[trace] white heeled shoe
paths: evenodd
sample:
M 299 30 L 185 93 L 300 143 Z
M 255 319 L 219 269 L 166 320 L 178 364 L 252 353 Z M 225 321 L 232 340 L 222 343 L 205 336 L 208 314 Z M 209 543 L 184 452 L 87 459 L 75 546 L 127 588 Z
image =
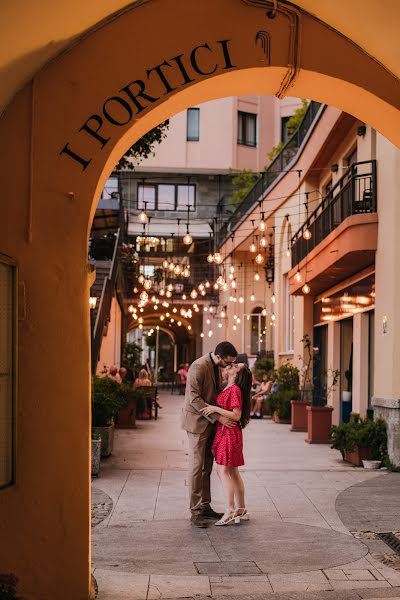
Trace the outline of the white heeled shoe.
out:
M 234 520 L 235 524 L 240 524 L 241 520 L 249 520 L 249 515 L 246 508 L 237 508 L 235 511 L 234 516 Z
M 233 521 L 235 521 L 236 517 L 235 516 L 236 512 L 237 511 L 228 509 L 221 518 L 220 520 L 215 523 L 215 526 L 223 526 L 227 525 Z

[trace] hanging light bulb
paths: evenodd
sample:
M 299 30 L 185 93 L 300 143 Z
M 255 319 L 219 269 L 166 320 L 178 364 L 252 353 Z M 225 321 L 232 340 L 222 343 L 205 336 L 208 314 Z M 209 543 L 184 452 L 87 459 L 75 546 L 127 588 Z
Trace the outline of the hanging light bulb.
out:
M 212 253 L 210 253 L 207 257 L 207 262 L 211 264 L 212 263 L 214 262 L 214 257 Z
M 210 287 L 210 282 L 208 281 L 205 282 L 205 287 L 208 288 Z
M 302 292 L 305 294 L 309 294 L 310 292 L 310 288 L 308 284 L 306 283 L 305 283 L 302 288 Z
M 167 290 L 171 292 L 173 291 L 173 285 L 171 283 L 167 286 Z
M 232 264 L 230 267 L 230 273 L 234 273 L 235 272 L 235 268 Z
M 187 298 L 186 294 L 183 294 L 182 296 L 182 300 L 186 300 Z
M 197 298 L 197 294 L 198 295 L 196 290 L 194 289 L 193 289 L 190 294 L 191 298 L 193 299 Z
M 220 314 L 221 319 L 222 318 L 225 318 L 226 316 L 226 314 L 224 310 L 222 310 Z
M 148 219 L 147 213 L 143 210 L 141 210 L 141 212 L 139 214 L 139 221 L 144 224 L 147 223 Z
M 162 288 L 159 290 L 159 294 L 160 296 L 164 296 L 165 294 L 165 292 L 164 288 Z
M 173 313 L 177 313 L 177 309 L 175 306 L 172 311 Z
M 258 253 L 255 259 L 256 263 L 258 264 L 262 264 L 264 261 L 264 259 L 261 253 Z
M 239 300 L 239 303 L 243 304 L 244 303 L 244 299 L 243 296 L 240 296 L 238 302 Z
M 295 276 L 296 283 L 297 282 L 301 282 L 301 274 L 299 270 L 298 270 Z
M 222 275 L 219 275 L 216 281 L 217 285 L 222 286 L 225 282 L 225 281 Z
M 251 294 L 250 299 L 253 303 L 255 300 L 255 295 L 253 294 Z
M 236 289 L 237 286 L 235 278 L 233 281 L 232 279 L 231 286 L 233 289 Z
M 251 253 L 255 253 L 257 249 L 255 244 L 256 243 L 252 242 L 249 248 L 249 250 Z
M 143 284 L 144 289 L 146 290 L 150 290 L 152 286 L 152 283 L 150 279 L 146 279 Z
M 167 259 L 166 258 L 163 262 L 163 266 L 166 270 L 168 268 L 169 264 Z
M 235 332 L 237 330 L 237 326 L 235 325 L 234 324 L 232 328 Z
M 204 290 L 202 290 L 201 293 L 202 296 L 205 296 L 206 295 L 206 291 Z
M 241 323 L 241 319 L 239 318 L 237 318 L 237 322 L 236 320 L 237 324 L 239 324 Z
M 277 302 L 276 301 L 276 298 L 274 292 L 271 297 L 272 304 L 273 303 Z
M 140 300 L 143 302 L 147 302 L 148 300 L 148 295 L 146 291 L 142 291 L 140 295 Z
M 222 323 L 219 323 L 218 326 L 220 328 L 222 328 Z
M 217 264 L 221 264 L 223 260 L 222 257 L 222 255 L 218 252 L 217 251 L 214 255 L 214 262 Z
M 172 292 L 169 290 L 167 290 L 166 295 L 167 298 L 171 298 L 172 296 Z
M 212 313 L 214 312 L 214 310 L 212 306 L 209 307 L 209 312 Z
M 266 315 L 267 317 L 267 312 L 266 308 L 264 308 L 261 313 L 261 315 L 265 317 Z
M 207 325 L 211 324 L 210 323 L 210 319 L 207 319 L 206 322 Z
M 286 256 L 289 257 L 290 257 L 291 253 L 289 247 L 286 252 Z
M 267 246 L 267 241 L 265 237 L 266 236 L 262 236 L 260 241 L 260 245 L 264 248 Z
M 202 283 L 201 282 L 198 286 L 199 291 L 203 291 L 205 288 L 204 284 Z
M 173 261 L 170 264 L 169 262 L 168 269 L 170 272 L 174 271 L 175 267 L 175 265 Z
M 311 239 L 312 235 L 311 231 L 307 228 L 306 229 L 303 233 L 303 237 L 306 241 L 307 240 Z
M 200 334 L 201 339 L 202 338 L 204 338 L 204 334 L 202 331 Z
M 183 243 L 186 245 L 190 245 L 192 243 L 193 239 L 189 232 L 189 230 L 187 230 L 187 232 L 185 236 L 183 238 Z
M 259 227 L 260 231 L 265 231 L 266 228 L 266 224 L 263 218 L 260 222 Z
M 227 291 L 229 288 L 228 284 L 225 281 L 222 286 L 221 285 L 223 291 Z
M 178 263 L 177 263 L 174 269 L 174 273 L 177 275 L 180 275 L 182 272 L 182 268 L 180 264 Z
M 256 272 L 254 276 L 255 281 L 259 281 L 260 280 L 260 276 L 258 272 Z
M 133 289 L 133 293 L 136 294 L 138 293 L 138 288 L 135 286 Z
M 208 332 L 208 336 L 211 337 L 212 337 L 213 333 L 213 331 L 211 330 Z
M 214 283 L 213 288 L 216 290 L 218 290 L 219 287 L 217 283 Z
M 271 318 L 271 320 L 274 322 L 276 318 L 274 313 L 273 315 L 272 313 Z
M 186 278 L 190 277 L 190 269 L 187 267 L 185 267 L 182 274 Z
M 142 274 L 140 274 L 138 278 L 138 282 L 141 284 L 143 284 L 143 283 L 145 279 L 144 275 Z

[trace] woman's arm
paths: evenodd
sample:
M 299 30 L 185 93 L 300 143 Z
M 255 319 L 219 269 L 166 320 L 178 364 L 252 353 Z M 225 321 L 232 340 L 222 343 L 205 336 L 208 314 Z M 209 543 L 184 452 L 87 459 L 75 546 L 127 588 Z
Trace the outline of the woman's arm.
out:
M 239 421 L 241 417 L 241 410 L 235 407 L 232 411 L 229 411 L 213 405 L 209 405 L 200 410 L 205 416 L 209 415 L 213 413 L 217 413 L 223 416 L 231 419 L 235 421 Z

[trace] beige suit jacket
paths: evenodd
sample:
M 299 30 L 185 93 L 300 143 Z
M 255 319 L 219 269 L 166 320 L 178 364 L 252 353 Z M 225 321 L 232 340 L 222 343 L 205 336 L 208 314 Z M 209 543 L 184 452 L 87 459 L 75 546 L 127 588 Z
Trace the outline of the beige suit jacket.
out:
M 185 430 L 192 433 L 203 433 L 206 428 L 217 421 L 218 415 L 213 414 L 206 417 L 199 411 L 209 404 L 215 405 L 216 398 L 222 386 L 222 381 L 220 372 L 218 369 L 218 382 L 215 382 L 214 370 L 211 357 L 207 354 L 193 362 L 188 371 L 184 404 L 182 414 L 181 426 Z

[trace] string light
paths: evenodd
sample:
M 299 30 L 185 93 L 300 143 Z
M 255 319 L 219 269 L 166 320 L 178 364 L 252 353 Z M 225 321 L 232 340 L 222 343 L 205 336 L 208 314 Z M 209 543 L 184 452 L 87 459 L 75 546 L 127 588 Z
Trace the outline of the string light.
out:
M 299 268 L 298 271 L 296 273 L 295 278 L 296 282 L 301 282 L 301 274 Z
M 258 253 L 255 259 L 256 263 L 258 264 L 262 264 L 264 261 L 264 259 L 261 253 Z
M 190 277 L 190 271 L 189 267 L 186 266 L 183 270 L 182 275 L 186 278 Z
M 239 302 L 239 303 L 243 304 L 244 303 L 244 299 L 243 296 L 240 296 L 238 300 Z
M 260 231 L 264 232 L 266 228 L 266 224 L 264 218 L 265 218 L 264 211 L 262 214 L 261 220 L 259 226 Z
M 213 333 L 213 331 L 211 330 L 208 332 L 208 336 L 211 337 L 212 337 Z
M 222 255 L 218 252 L 217 251 L 214 255 L 214 262 L 217 264 L 221 264 L 223 260 Z
M 222 328 L 222 323 L 218 323 L 218 327 L 221 328 Z
M 142 224 L 146 224 L 148 220 L 148 218 L 145 208 L 143 211 L 143 208 L 139 214 L 139 220 Z M 146 203 L 145 204 L 146 206 Z
M 255 300 L 255 295 L 252 293 L 250 297 L 250 299 L 253 303 Z
M 165 294 L 167 298 L 171 298 L 172 296 L 172 292 L 169 290 L 167 290 L 166 294 Z
M 140 295 L 140 300 L 144 301 L 142 302 L 147 302 L 148 300 L 148 295 L 146 291 L 142 291 Z
M 166 258 L 163 262 L 163 266 L 166 270 L 168 268 L 169 264 L 167 259 Z
M 141 284 L 143 284 L 143 283 L 145 279 L 144 275 L 142 274 L 140 274 L 138 278 L 138 282 Z
M 214 256 L 211 252 L 207 257 L 207 262 L 211 264 L 212 263 L 214 262 Z
M 251 253 L 255 253 L 257 249 L 256 250 L 256 246 L 254 242 L 252 242 L 250 246 L 249 250 Z
M 267 241 L 265 237 L 266 236 L 262 236 L 262 239 L 261 237 L 260 243 L 261 247 L 265 248 L 267 245 Z
M 271 297 L 272 304 L 273 303 L 277 302 L 276 301 L 276 298 L 274 292 Z
M 204 338 L 204 334 L 202 331 L 200 334 L 201 339 L 202 338 Z
M 183 294 L 182 296 L 182 300 L 186 300 L 187 298 L 186 294 Z
M 183 238 L 183 243 L 186 245 L 190 245 L 192 243 L 193 239 L 188 230 L 186 234 Z
M 148 291 L 149 290 L 151 289 L 152 285 L 152 284 L 151 280 L 147 279 L 146 279 L 143 284 L 144 289 Z
M 196 290 L 194 289 L 193 289 L 190 294 L 191 298 L 193 299 L 197 298 L 197 294 L 198 295 Z
M 258 272 L 256 272 L 254 276 L 255 281 L 259 281 L 260 280 L 260 276 Z
M 222 310 L 220 314 L 221 318 L 225 318 L 226 316 L 226 314 L 224 310 Z
M 310 288 L 308 284 L 306 283 L 305 283 L 302 288 L 302 292 L 305 294 L 309 294 L 310 292 Z
M 312 235 L 310 230 L 307 227 L 306 229 L 303 233 L 303 237 L 306 241 L 307 240 L 311 239 Z
M 261 315 L 265 317 L 266 315 L 267 317 L 267 312 L 266 308 L 264 308 L 261 313 Z

